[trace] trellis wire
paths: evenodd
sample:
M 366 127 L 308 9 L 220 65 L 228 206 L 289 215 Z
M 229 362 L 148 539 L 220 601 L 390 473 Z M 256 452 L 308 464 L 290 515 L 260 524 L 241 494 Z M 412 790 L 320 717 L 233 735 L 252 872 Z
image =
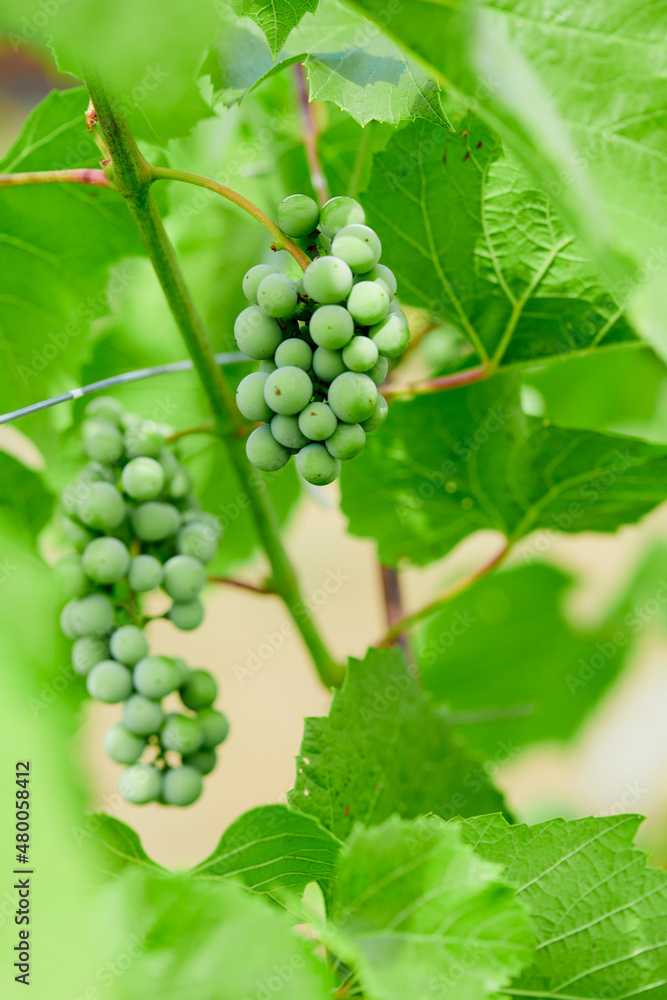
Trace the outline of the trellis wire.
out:
M 97 381 L 81 388 L 77 388 L 63 394 L 9 412 L 0 416 L 0 424 L 9 423 L 19 418 L 51 407 L 66 401 L 73 400 L 92 393 L 118 385 L 125 384 L 160 375 L 189 370 L 193 368 L 193 360 L 186 360 L 140 369 Z M 250 360 L 244 355 L 237 352 L 215 354 L 215 361 L 222 366 L 244 363 Z

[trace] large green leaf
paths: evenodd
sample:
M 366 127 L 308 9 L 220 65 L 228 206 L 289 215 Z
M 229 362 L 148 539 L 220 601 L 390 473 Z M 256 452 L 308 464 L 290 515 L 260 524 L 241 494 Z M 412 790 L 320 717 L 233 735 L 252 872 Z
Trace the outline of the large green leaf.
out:
M 335 694 L 328 718 L 311 718 L 306 720 L 295 788 L 289 795 L 291 805 L 315 817 L 339 839 L 346 839 L 356 821 L 375 826 L 395 813 L 408 819 L 432 812 L 446 819 L 456 814 L 469 815 L 502 808 L 502 797 L 491 785 L 481 759 L 470 753 L 463 741 L 453 734 L 444 716 L 417 684 L 400 650 L 369 650 L 364 662 L 351 659 L 344 688 Z
M 513 891 L 500 880 L 500 867 L 483 862 L 462 841 L 457 827 L 432 817 L 410 822 L 395 817 L 370 830 L 357 826 L 341 856 L 332 912 L 333 938 L 345 957 L 356 965 L 365 994 L 377 1000 L 403 1000 L 407 997 L 444 996 L 448 985 L 456 985 L 456 995 L 471 1000 L 484 1000 L 496 995 L 532 958 L 534 936 L 527 913 L 513 898 Z
M 310 881 L 324 884 L 332 879 L 340 843 L 312 818 L 295 812 L 281 805 L 269 805 L 250 810 L 237 819 L 225 832 L 213 853 L 193 870 L 194 875 L 208 879 L 239 877 L 247 887 L 257 892 L 271 892 L 276 889 L 289 889 L 300 893 Z
M 504 878 L 517 886 L 517 897 L 531 913 L 538 940 L 534 961 L 506 992 L 508 996 L 552 1000 L 599 1000 L 604 997 L 643 997 L 660 1000 L 667 996 L 667 874 L 646 866 L 646 855 L 633 846 L 633 839 L 642 817 L 628 815 L 566 821 L 559 818 L 533 827 L 508 825 L 500 816 L 479 817 L 461 823 L 464 838 L 481 858 L 504 866 Z
M 252 18 L 259 25 L 266 36 L 273 54 L 277 55 L 293 29 L 297 26 L 304 15 L 315 11 L 318 6 L 318 0 L 232 0 L 232 6 L 238 13 Z
M 362 459 L 343 469 L 343 506 L 353 533 L 377 539 L 382 560 L 392 565 L 404 558 L 421 564 L 442 556 L 467 535 L 482 528 L 497 529 L 513 541 L 535 531 L 613 531 L 622 524 L 635 522 L 663 500 L 667 473 L 667 448 L 631 438 L 557 427 L 525 415 L 520 408 L 516 375 L 507 373 L 476 385 L 393 404 L 388 421 L 379 432 L 369 437 Z

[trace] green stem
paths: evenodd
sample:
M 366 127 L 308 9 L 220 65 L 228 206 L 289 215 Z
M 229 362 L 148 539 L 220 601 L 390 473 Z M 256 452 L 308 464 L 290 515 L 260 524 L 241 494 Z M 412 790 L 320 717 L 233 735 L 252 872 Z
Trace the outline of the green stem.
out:
M 187 436 L 195 434 L 215 434 L 215 428 L 212 422 L 207 422 L 199 425 L 183 428 L 176 431 L 165 439 L 167 443 L 173 443 Z
M 238 478 L 247 497 L 248 505 L 272 569 L 272 584 L 290 612 L 323 682 L 328 687 L 341 685 L 343 677 L 343 667 L 335 662 L 323 642 L 300 594 L 294 570 L 280 539 L 279 526 L 263 480 L 252 474 L 245 453 L 244 442 L 234 434 L 241 421 L 230 388 L 216 363 L 204 329 L 191 298 L 150 189 L 154 173 L 141 154 L 122 114 L 98 78 L 88 73 L 87 82 L 100 126 L 111 154 L 116 187 L 124 195 L 147 252 L 211 405 L 217 430 L 222 436 Z

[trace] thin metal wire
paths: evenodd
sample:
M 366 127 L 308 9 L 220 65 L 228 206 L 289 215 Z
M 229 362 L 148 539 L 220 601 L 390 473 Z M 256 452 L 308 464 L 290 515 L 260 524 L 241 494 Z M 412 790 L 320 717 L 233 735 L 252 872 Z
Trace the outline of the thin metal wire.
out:
M 189 370 L 193 368 L 193 363 L 190 359 L 162 365 L 140 369 L 104 379 L 91 384 L 28 406 L 20 408 L 0 416 L 0 424 L 8 423 L 19 418 L 51 407 L 66 401 L 73 400 L 92 393 L 118 385 L 130 383 L 159 375 Z M 244 355 L 236 352 L 215 354 L 215 360 L 219 365 L 224 366 L 248 362 L 250 359 Z

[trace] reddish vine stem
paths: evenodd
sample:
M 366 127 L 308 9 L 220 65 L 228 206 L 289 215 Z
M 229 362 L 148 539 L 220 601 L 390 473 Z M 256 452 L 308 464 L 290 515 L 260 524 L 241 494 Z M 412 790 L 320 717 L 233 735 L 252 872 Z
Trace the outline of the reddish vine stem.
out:
M 448 390 L 475 383 L 484 380 L 496 372 L 496 366 L 489 364 L 484 364 L 466 370 L 428 380 L 413 383 L 384 385 L 382 389 L 383 396 L 409 396 L 430 394 Z
M 380 564 L 380 572 L 387 625 L 390 629 L 404 619 L 404 613 L 399 573 L 396 569 Z M 405 632 L 401 633 L 391 640 L 390 644 L 401 646 L 416 678 L 419 679 L 419 672 L 412 655 L 408 638 Z
M 318 141 L 319 133 L 312 105 L 309 99 L 308 87 L 303 63 L 298 63 L 294 66 L 294 70 L 299 100 L 299 104 L 303 125 L 302 138 L 306 151 L 312 185 L 314 189 L 320 206 L 330 199 L 330 194 L 326 178 L 320 162 L 318 150 Z
M 0 175 L 0 188 L 53 183 L 66 183 L 88 185 L 106 188 L 113 188 L 104 170 L 80 168 L 67 170 L 53 170 L 5 174 Z
M 173 443 L 186 436 L 197 434 L 215 434 L 216 430 L 213 422 L 207 422 L 199 425 L 183 428 L 176 431 L 165 439 L 167 443 Z
M 208 578 L 208 583 L 229 585 L 255 593 L 263 595 L 275 595 L 276 591 L 265 585 L 257 585 L 234 578 L 216 575 Z

